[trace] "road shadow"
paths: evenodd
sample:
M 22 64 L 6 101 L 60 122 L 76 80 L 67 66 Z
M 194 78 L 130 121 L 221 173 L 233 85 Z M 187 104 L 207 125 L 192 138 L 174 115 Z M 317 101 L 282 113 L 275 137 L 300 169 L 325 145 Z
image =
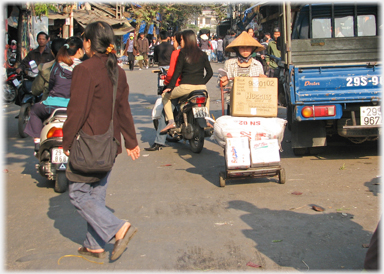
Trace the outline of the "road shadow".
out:
M 227 208 L 246 212 L 239 218 L 251 228 L 242 230 L 244 235 L 255 242 L 255 248 L 278 265 L 282 267 L 292 267 L 300 271 L 309 270 L 313 271 L 334 270 L 362 270 L 365 256 L 367 249 L 361 245 L 369 243 L 372 233 L 364 230 L 361 226 L 353 221 L 353 216 L 349 214 L 345 215 L 338 213 L 316 212 L 312 214 L 299 213 L 288 210 L 273 210 L 266 208 L 259 208 L 253 204 L 240 200 L 233 200 L 228 203 Z M 254 263 L 262 265 L 266 263 L 262 260 Z M 307 210 L 311 210 L 309 204 Z
M 73 242 L 79 244 L 81 247 L 85 239 L 87 223 L 80 215 L 70 201 L 68 191 L 64 193 L 56 196 L 49 199 L 49 206 L 47 216 L 54 221 L 53 226 L 59 231 L 62 236 L 67 238 Z M 113 244 L 107 243 L 105 248 L 108 252 L 113 249 Z M 116 211 L 111 208 L 107 206 L 110 211 L 114 213 Z
M 374 178 L 370 181 L 369 182 L 365 182 L 364 184 L 368 189 L 367 191 L 371 192 L 374 196 L 378 196 L 379 193 L 381 193 L 380 190 L 381 181 L 381 177 L 378 177 Z

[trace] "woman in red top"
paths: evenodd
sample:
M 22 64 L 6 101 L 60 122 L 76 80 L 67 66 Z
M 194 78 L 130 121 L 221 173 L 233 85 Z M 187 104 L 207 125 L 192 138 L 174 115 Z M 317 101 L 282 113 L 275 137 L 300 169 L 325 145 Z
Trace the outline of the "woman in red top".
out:
M 171 56 L 170 64 L 169 68 L 167 72 L 167 75 L 164 81 L 164 85 L 166 86 L 169 84 L 172 77 L 174 73 L 177 61 L 180 51 L 180 49 L 185 45 L 182 45 L 181 38 L 182 35 L 181 32 L 177 32 L 174 36 L 175 37 L 173 45 L 174 49 Z M 176 85 L 174 86 L 178 86 L 180 83 L 180 81 L 181 77 L 179 77 L 176 82 Z
M 181 32 L 177 32 L 174 36 L 175 37 L 173 47 L 174 47 L 174 51 L 172 52 L 169 69 L 168 69 L 166 78 L 164 80 L 165 87 L 169 84 L 172 77 L 174 73 L 178 57 L 180 52 L 181 44 Z M 160 130 L 164 128 L 166 125 L 164 113 L 163 111 L 161 116 L 158 120 L 159 122 L 156 134 L 156 137 L 152 146 L 148 148 L 145 148 L 146 151 L 159 151 L 161 147 L 165 147 L 166 136 L 168 136 L 164 134 L 160 134 Z M 176 82 L 175 86 L 179 86 L 180 81 L 182 77 L 179 77 Z

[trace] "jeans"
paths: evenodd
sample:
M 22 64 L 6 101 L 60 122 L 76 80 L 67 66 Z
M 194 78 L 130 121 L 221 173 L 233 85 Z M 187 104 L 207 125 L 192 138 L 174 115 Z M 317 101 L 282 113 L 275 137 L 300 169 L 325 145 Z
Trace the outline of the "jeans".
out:
M 158 120 L 158 127 L 156 133 L 156 137 L 154 143 L 156 143 L 164 146 L 166 140 L 167 134 L 161 134 L 161 130 L 166 127 L 165 113 L 163 109 L 161 116 Z M 174 100 L 171 100 L 172 106 L 172 111 L 173 111 L 178 102 L 178 99 Z
M 69 195 L 71 202 L 75 207 L 80 215 L 87 221 L 87 229 L 86 238 L 83 244 L 83 246 L 92 250 L 99 249 L 104 249 L 106 243 L 110 241 L 124 224 L 127 222 L 118 218 L 106 207 L 105 202 L 106 192 L 109 180 L 110 172 L 108 172 L 106 176 L 98 182 L 94 183 L 85 183 L 69 182 Z
M 144 66 L 147 67 L 148 65 L 148 54 L 146 53 L 141 53 L 142 57 L 143 55 L 143 60 L 139 60 L 139 65 L 140 69 L 143 69 L 143 63 L 144 61 Z
M 218 62 L 222 62 L 223 60 L 223 51 L 217 51 L 217 60 Z

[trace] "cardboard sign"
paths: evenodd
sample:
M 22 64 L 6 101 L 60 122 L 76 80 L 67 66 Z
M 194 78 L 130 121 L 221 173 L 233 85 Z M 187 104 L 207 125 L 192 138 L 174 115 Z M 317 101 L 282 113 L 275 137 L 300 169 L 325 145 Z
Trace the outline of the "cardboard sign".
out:
M 280 161 L 279 145 L 277 139 L 271 139 L 269 140 L 262 140 L 258 141 L 252 140 L 250 141 L 251 163 L 251 167 L 257 167 L 268 166 L 279 165 Z
M 278 83 L 277 78 L 267 78 L 245 77 L 235 77 L 230 99 L 231 115 L 239 117 L 277 117 L 278 109 Z
M 238 138 L 228 138 L 226 143 L 225 152 L 226 162 L 228 170 L 229 169 L 245 169 L 250 168 L 250 158 L 249 139 L 246 137 L 242 137 Z

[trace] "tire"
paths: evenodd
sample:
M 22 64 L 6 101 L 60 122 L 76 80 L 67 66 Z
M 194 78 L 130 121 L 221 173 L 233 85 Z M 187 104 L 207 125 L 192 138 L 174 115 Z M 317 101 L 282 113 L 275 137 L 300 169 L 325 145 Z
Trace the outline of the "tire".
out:
M 283 168 L 279 170 L 279 183 L 281 184 L 285 184 L 286 182 L 286 176 L 285 169 Z
M 3 94 L 3 98 L 6 103 L 8 103 L 13 102 L 16 98 L 16 94 L 17 92 L 15 87 L 9 84 L 4 84 L 3 87 L 4 89 Z
M 293 148 L 293 152 L 295 155 L 296 156 L 302 156 L 306 154 L 307 152 L 307 148 Z
M 194 130 L 196 130 L 196 131 L 193 138 L 189 140 L 191 151 L 195 153 L 200 153 L 202 150 L 204 145 L 204 141 L 205 133 L 203 128 L 196 124 L 194 124 Z
M 61 172 L 57 172 L 55 181 L 54 190 L 57 193 L 62 193 L 66 192 L 66 191 L 68 187 L 68 179 L 66 178 L 65 171 L 59 171 Z
M 20 137 L 25 138 L 28 136 L 24 131 L 25 128 L 27 123 L 28 123 L 30 116 L 31 103 L 26 103 L 21 106 L 19 115 L 18 120 L 18 130 Z
M 154 58 L 150 58 L 149 61 L 149 65 L 150 67 L 154 67 Z
M 220 187 L 225 187 L 225 183 L 226 177 L 224 172 L 220 172 L 219 174 L 220 182 Z

